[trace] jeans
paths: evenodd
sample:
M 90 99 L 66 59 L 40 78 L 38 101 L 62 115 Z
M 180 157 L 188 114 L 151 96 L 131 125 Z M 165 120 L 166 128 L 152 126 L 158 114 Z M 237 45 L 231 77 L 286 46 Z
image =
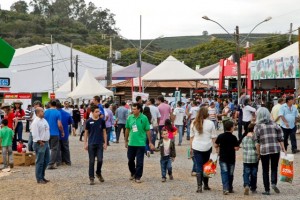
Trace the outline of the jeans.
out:
M 243 173 L 244 187 L 248 186 L 249 187 L 251 188 L 251 191 L 255 191 L 257 187 L 257 178 L 258 166 L 258 162 L 256 163 L 243 163 Z
M 238 123 L 238 137 L 239 141 L 242 141 L 243 132 L 242 131 L 243 126 L 243 122 L 239 120 Z
M 263 181 L 265 189 L 265 191 L 270 191 L 269 173 L 269 168 L 270 162 L 271 160 L 271 184 L 273 185 L 277 185 L 278 166 L 279 159 L 280 157 L 280 153 L 274 153 L 276 154 L 261 155 L 262 168 L 263 174 Z
M 157 137 L 158 127 L 154 127 L 154 128 L 150 130 L 151 134 L 151 141 L 154 146 L 155 146 L 156 139 Z M 153 152 L 153 150 L 149 150 L 152 152 Z
M 48 165 L 51 166 L 52 166 L 56 163 L 57 159 L 57 155 L 59 150 L 59 136 L 50 136 L 50 138 L 49 143 L 51 152 L 50 157 L 50 161 Z
M 145 147 L 143 146 L 128 146 L 128 150 L 127 154 L 128 160 L 128 165 L 131 176 L 135 176 L 135 179 L 139 180 L 142 176 L 143 172 L 144 159 L 144 155 Z M 135 160 L 136 158 L 136 162 L 135 164 Z
M 166 178 L 166 174 L 168 170 L 168 174 L 171 175 L 172 175 L 172 158 L 171 160 L 170 156 L 165 156 L 163 157 L 162 157 L 160 161 L 161 167 L 162 178 Z
M 197 174 L 201 174 L 202 176 L 203 172 L 203 165 L 209 160 L 211 152 L 212 152 L 212 147 L 211 149 L 205 152 L 198 151 L 193 149 L 195 167 L 196 171 Z M 203 181 L 206 186 L 208 184 L 208 180 L 210 180 L 206 177 L 203 177 Z
M 184 128 L 183 125 L 175 125 L 176 129 L 177 128 L 179 136 L 179 143 L 177 144 L 181 144 L 182 143 L 183 129 Z
M 42 146 L 39 144 L 35 142 L 33 144 L 33 148 L 36 154 L 36 164 L 35 168 L 36 168 L 35 172 L 36 176 L 36 180 L 39 181 L 43 180 L 45 177 L 45 171 L 47 167 L 49 160 L 50 156 L 49 143 L 47 142 Z
M 26 129 L 25 127 L 26 132 L 30 132 L 30 128 L 29 130 L 30 126 L 30 120 L 26 120 Z
M 292 145 L 291 150 L 293 151 L 297 150 L 297 146 L 296 133 L 297 129 L 296 126 L 292 129 L 288 129 L 281 127 L 283 131 L 284 135 L 284 144 L 286 151 L 289 144 L 288 140 L 290 136 L 291 143 L 291 147 Z
M 3 163 L 4 168 L 8 167 L 8 164 L 13 163 L 13 155 L 12 146 L 6 146 L 4 147 L 3 145 L 2 149 Z M 7 158 L 8 155 L 8 160 Z
M 20 120 L 17 124 L 15 131 L 16 134 L 17 132 L 17 139 L 18 141 L 22 141 L 23 126 L 23 124 Z
M 107 145 L 109 145 L 110 137 L 112 129 L 112 127 L 107 127 L 106 129 L 107 141 Z
M 101 170 L 103 162 L 103 145 L 101 144 L 90 144 L 88 145 L 89 163 L 89 177 L 90 179 L 94 179 L 95 178 L 94 173 L 95 157 L 97 157 L 97 162 L 96 173 L 97 175 L 101 175 Z
M 70 155 L 69 144 L 69 140 L 59 140 L 59 145 L 57 157 L 57 160 L 56 160 L 58 164 L 62 164 L 62 162 L 64 162 L 68 165 L 71 165 Z
M 31 131 L 29 134 L 28 143 L 28 149 L 29 151 L 33 151 L 33 139 Z
M 116 134 L 116 141 L 119 142 L 120 134 L 122 129 L 123 129 L 124 139 L 125 137 L 125 124 L 118 124 L 118 126 Z
M 190 129 L 191 121 L 189 118 L 187 121 L 187 138 L 191 137 L 190 136 Z
M 232 163 L 221 162 L 220 160 L 219 165 L 220 163 L 221 174 L 223 189 L 225 191 L 229 191 L 233 190 L 233 183 L 234 175 L 235 163 L 230 164 Z
M 196 157 L 192 156 L 193 165 L 192 170 L 192 172 L 196 172 L 196 163 L 195 158 Z

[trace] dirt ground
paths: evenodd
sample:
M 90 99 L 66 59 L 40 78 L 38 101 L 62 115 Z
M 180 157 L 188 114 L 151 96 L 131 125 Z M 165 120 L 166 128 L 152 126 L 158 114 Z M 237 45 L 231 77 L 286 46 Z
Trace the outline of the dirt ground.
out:
M 278 186 L 281 191 L 280 195 L 271 191 L 271 196 L 264 196 L 260 194 L 263 190 L 261 164 L 259 165 L 258 180 L 258 194 L 246 196 L 243 193 L 243 182 L 242 151 L 237 152 L 237 159 L 234 182 L 234 189 L 235 193 L 227 196 L 223 196 L 219 167 L 216 176 L 210 179 L 210 183 L 211 191 L 205 191 L 200 194 L 196 193 L 196 178 L 191 176 L 192 161 L 187 158 L 187 153 L 188 141 L 184 140 L 183 146 L 176 146 L 177 156 L 173 165 L 173 169 L 174 181 L 169 180 L 165 183 L 161 183 L 161 173 L 159 161 L 160 157 L 159 153 L 156 153 L 149 158 L 145 157 L 144 173 L 142 179 L 143 183 L 139 184 L 129 180 L 129 171 L 127 165 L 126 151 L 123 140 L 118 144 L 111 143 L 107 150 L 104 154 L 103 175 L 105 182 L 101 183 L 97 181 L 95 186 L 89 186 L 88 169 L 88 156 L 87 152 L 83 150 L 83 143 L 78 141 L 79 137 L 70 137 L 70 143 L 72 166 L 62 166 L 55 170 L 46 170 L 46 176 L 51 182 L 44 185 L 37 185 L 35 178 L 35 167 L 15 167 L 12 172 L 7 176 L 0 176 L 0 188 L 1 200 L 12 199 L 24 200 L 31 199 L 55 200 L 56 199 L 155 199 L 168 199 L 172 200 L 183 199 L 204 199 L 208 200 L 223 199 L 271 199 L 273 200 L 278 199 L 291 200 L 300 199 L 300 168 L 299 160 L 300 154 L 295 155 L 295 176 L 293 184 L 278 181 Z

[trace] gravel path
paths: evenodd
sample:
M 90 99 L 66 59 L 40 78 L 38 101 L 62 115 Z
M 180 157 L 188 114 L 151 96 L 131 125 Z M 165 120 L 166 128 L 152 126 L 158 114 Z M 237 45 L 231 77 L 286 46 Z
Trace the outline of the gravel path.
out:
M 192 161 L 187 159 L 187 152 L 188 142 L 184 140 L 183 146 L 180 147 L 176 146 L 177 153 L 177 157 L 173 165 L 173 169 L 174 181 L 169 180 L 165 183 L 161 183 L 161 176 L 159 160 L 159 153 L 156 153 L 149 158 L 145 157 L 144 172 L 141 185 L 129 180 L 129 173 L 127 163 L 126 151 L 123 140 L 118 144 L 112 144 L 104 154 L 103 175 L 105 182 L 101 183 L 97 181 L 95 186 L 89 186 L 88 171 L 88 157 L 87 152 L 83 150 L 83 143 L 78 141 L 78 137 L 70 137 L 72 167 L 62 166 L 55 170 L 46 170 L 46 178 L 52 181 L 45 185 L 37 185 L 35 179 L 35 170 L 34 166 L 28 167 L 15 167 L 16 173 L 0 178 L 0 188 L 1 200 L 8 199 L 44 199 L 42 200 L 51 199 L 122 199 L 169 199 L 173 200 L 182 199 L 204 199 L 208 200 L 223 199 L 273 199 L 271 200 L 280 199 L 290 200 L 300 199 L 300 177 L 299 160 L 300 154 L 296 154 L 295 169 L 295 178 L 293 184 L 279 182 L 278 186 L 281 191 L 279 195 L 275 194 L 272 190 L 272 195 L 267 197 L 260 194 L 263 190 L 261 167 L 260 164 L 258 175 L 258 194 L 246 196 L 243 195 L 242 164 L 242 151 L 238 151 L 235 173 L 234 186 L 235 194 L 231 194 L 223 197 L 219 166 L 217 175 L 210 180 L 211 191 L 205 191 L 200 194 L 196 194 L 196 178 L 191 176 Z M 298 144 L 300 145 L 299 139 Z

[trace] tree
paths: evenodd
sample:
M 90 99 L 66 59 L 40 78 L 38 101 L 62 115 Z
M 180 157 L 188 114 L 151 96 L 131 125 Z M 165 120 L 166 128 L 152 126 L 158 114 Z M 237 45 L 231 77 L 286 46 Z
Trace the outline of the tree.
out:
M 51 10 L 49 0 L 31 0 L 30 4 L 29 5 L 33 7 L 33 10 L 32 14 L 48 16 L 50 16 Z
M 202 34 L 203 36 L 207 36 L 208 34 L 208 30 L 207 32 L 206 30 L 202 32 Z
M 18 1 L 12 4 L 10 8 L 12 12 L 13 11 L 20 13 L 27 13 L 28 11 L 28 5 L 25 1 L 21 0 Z

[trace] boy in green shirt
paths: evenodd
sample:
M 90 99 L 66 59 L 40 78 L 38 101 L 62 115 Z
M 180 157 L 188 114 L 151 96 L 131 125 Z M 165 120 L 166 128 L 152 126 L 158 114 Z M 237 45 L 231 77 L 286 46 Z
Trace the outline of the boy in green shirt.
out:
M 12 129 L 8 128 L 8 121 L 7 119 L 3 119 L 1 123 L 2 129 L 0 129 L 0 137 L 2 140 L 2 144 L 1 142 L 2 147 L 3 161 L 3 169 L 7 168 L 9 162 L 10 168 L 13 168 L 13 162 L 12 145 L 12 138 L 13 140 L 14 132 L 13 133 Z M 8 156 L 8 161 L 7 158 L 7 154 Z

